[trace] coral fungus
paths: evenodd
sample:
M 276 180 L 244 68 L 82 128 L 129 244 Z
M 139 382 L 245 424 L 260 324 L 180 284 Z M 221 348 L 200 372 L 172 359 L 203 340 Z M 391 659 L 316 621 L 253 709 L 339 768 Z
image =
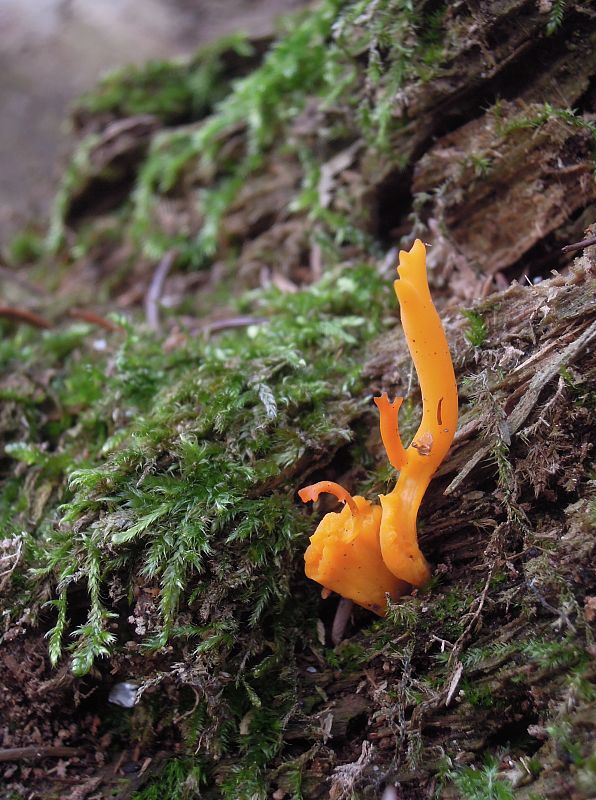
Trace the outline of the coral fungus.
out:
M 431 479 L 449 450 L 457 425 L 458 403 L 457 389 L 451 357 L 443 328 L 429 291 L 426 269 L 426 251 L 422 242 L 417 239 L 410 251 L 401 251 L 395 290 L 400 306 L 401 321 L 408 346 L 418 375 L 422 397 L 422 420 L 411 444 L 406 450 L 402 444 L 398 427 L 398 414 L 403 398 L 390 402 L 386 394 L 374 399 L 380 413 L 381 436 L 390 464 L 400 472 L 395 488 L 388 494 L 380 496 L 380 507 L 359 496 L 352 498 L 347 491 L 335 483 L 324 481 L 302 489 L 299 494 L 303 501 L 316 500 L 321 492 L 330 492 L 346 504 L 342 512 L 326 514 L 311 538 L 305 556 L 306 574 L 326 588 L 380 614 L 384 612 L 387 594 L 395 600 L 412 586 L 422 587 L 430 578 L 430 569 L 418 545 L 416 522 L 419 507 Z

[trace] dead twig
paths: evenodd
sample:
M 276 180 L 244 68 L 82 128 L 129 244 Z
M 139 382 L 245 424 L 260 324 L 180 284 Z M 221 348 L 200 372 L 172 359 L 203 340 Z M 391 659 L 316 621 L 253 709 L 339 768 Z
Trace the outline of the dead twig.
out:
M 113 767 L 112 772 L 112 776 L 115 776 L 119 771 L 124 760 L 126 753 L 127 752 L 123 750 L 119 755 Z
M 83 800 L 101 784 L 103 779 L 100 777 L 92 777 L 84 783 L 75 788 L 67 798 L 66 800 Z
M 542 606 L 562 620 L 574 634 L 578 632 L 563 609 L 556 608 L 546 600 L 546 599 L 538 590 L 535 585 L 535 578 L 529 581 L 526 581 L 526 585 L 536 597 L 538 601 Z
M 345 632 L 353 607 L 353 601 L 342 597 L 337 607 L 332 626 L 331 639 L 334 646 L 338 645 L 343 640 Z
M 165 281 L 169 272 L 174 264 L 177 254 L 175 250 L 169 250 L 163 257 L 159 263 L 154 273 L 145 298 L 145 313 L 148 326 L 154 331 L 159 332 L 161 328 L 159 310 L 159 302 L 161 298 Z
M 451 676 L 445 699 L 445 707 L 449 706 L 457 688 L 461 679 L 463 672 L 463 663 L 459 660 L 456 664 Z
M 447 665 L 450 670 L 449 676 L 442 690 L 438 692 L 430 699 L 419 704 L 414 710 L 409 725 L 410 735 L 421 731 L 423 719 L 428 712 L 450 704 L 454 696 L 463 674 L 464 668 L 460 656 L 465 645 L 480 620 L 492 579 L 494 568 L 492 565 L 488 571 L 482 592 L 474 600 L 472 606 L 474 610 L 470 611 L 465 629 L 452 647 Z M 489 554 L 487 549 L 485 555 Z
M 562 253 L 568 253 L 573 252 L 578 250 L 582 250 L 588 247 L 596 244 L 596 236 L 592 236 L 579 242 L 570 244 L 562 248 Z
M 152 757 L 146 757 L 141 768 L 139 772 L 139 777 L 143 775 L 146 771 L 152 762 L 153 761 Z
M 0 316 L 15 321 L 24 323 L 42 329 L 51 329 L 54 325 L 45 318 L 34 312 L 23 309 L 15 308 L 7 306 L 0 306 Z
M 111 332 L 120 332 L 124 330 L 123 327 L 100 315 L 90 310 L 77 308 L 73 308 L 68 311 L 69 316 L 72 318 L 81 320 L 97 326 Z
M 173 724 L 177 724 L 183 719 L 193 714 L 197 707 L 200 701 L 200 696 L 198 692 L 195 687 L 192 686 L 190 687 L 194 693 L 195 697 L 195 701 L 193 705 L 190 709 L 183 713 L 176 716 L 173 720 Z
M 0 762 L 6 762 L 24 760 L 38 760 L 46 758 L 53 758 L 72 757 L 80 755 L 80 749 L 66 746 L 29 746 L 27 747 L 11 748 L 0 750 Z
M 313 281 L 319 280 L 322 275 L 322 252 L 319 244 L 315 243 L 311 248 L 310 257 L 310 270 L 312 275 Z
M 0 557 L 0 562 L 13 560 L 13 562 L 9 568 L 3 572 L 0 573 L 0 591 L 3 590 L 10 576 L 14 571 L 19 563 L 22 552 L 22 539 L 18 538 L 15 552 L 5 555 Z
M 239 328 L 254 325 L 260 325 L 266 322 L 266 318 L 246 316 L 238 316 L 234 317 L 229 317 L 206 323 L 199 329 L 208 337 L 213 333 L 229 329 Z

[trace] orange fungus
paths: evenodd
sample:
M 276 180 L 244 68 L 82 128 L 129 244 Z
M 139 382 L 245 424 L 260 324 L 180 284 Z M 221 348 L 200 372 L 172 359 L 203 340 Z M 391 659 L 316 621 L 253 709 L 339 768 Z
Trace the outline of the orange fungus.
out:
M 401 250 L 395 290 L 400 306 L 402 326 L 418 377 L 422 395 L 422 420 L 410 446 L 405 450 L 399 434 L 398 414 L 403 398 L 398 398 L 391 403 L 386 394 L 374 399 L 380 413 L 381 436 L 390 464 L 400 472 L 395 488 L 388 494 L 380 496 L 380 507 L 359 496 L 353 497 L 338 484 L 326 480 L 300 490 L 299 495 L 303 501 L 316 500 L 321 492 L 330 492 L 346 504 L 341 513 L 328 513 L 320 523 L 305 554 L 306 574 L 323 586 L 379 614 L 384 614 L 387 595 L 395 599 L 407 592 L 411 586 L 422 587 L 430 578 L 430 569 L 418 545 L 416 523 L 419 506 L 432 477 L 449 450 L 457 425 L 458 401 L 454 370 L 442 324 L 431 299 L 426 272 L 426 251 L 422 242 L 417 239 L 409 253 Z

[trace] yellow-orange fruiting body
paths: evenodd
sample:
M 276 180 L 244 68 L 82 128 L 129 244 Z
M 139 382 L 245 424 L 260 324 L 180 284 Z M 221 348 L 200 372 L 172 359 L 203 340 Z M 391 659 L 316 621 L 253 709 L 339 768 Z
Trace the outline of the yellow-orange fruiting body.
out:
M 396 486 L 389 494 L 380 496 L 381 508 L 360 497 L 352 497 L 339 485 L 325 481 L 299 491 L 302 501 L 316 500 L 320 492 L 330 492 L 347 504 L 341 513 L 328 513 L 320 523 L 305 554 L 306 574 L 327 588 L 379 614 L 384 614 L 387 593 L 395 600 L 412 586 L 422 587 L 430 578 L 430 569 L 418 545 L 416 523 L 419 506 L 433 474 L 448 452 L 457 427 L 458 401 L 454 371 L 444 331 L 431 298 L 427 279 L 425 246 L 417 239 L 411 251 L 400 251 L 399 277 L 393 285 L 400 304 L 401 321 L 421 387 L 423 409 L 421 423 L 410 446 L 405 450 L 399 436 L 398 414 L 403 398 L 397 398 L 391 403 L 386 394 L 374 399 L 380 413 L 381 436 L 390 462 L 400 473 Z
M 328 589 L 378 614 L 384 613 L 387 593 L 395 600 L 407 590 L 407 585 L 395 577 L 383 563 L 379 542 L 380 507 L 372 504 L 361 496 L 350 497 L 350 500 L 340 513 L 327 513 L 310 539 L 310 545 L 305 554 L 305 569 L 306 575 Z M 323 482 L 300 491 L 301 499 L 316 499 L 320 491 L 329 491 L 330 482 Z
M 432 476 L 448 452 L 456 430 L 458 414 L 458 398 L 454 370 L 445 334 L 440 319 L 431 299 L 426 272 L 426 252 L 424 244 L 417 239 L 410 252 L 401 251 L 398 271 L 399 279 L 395 281 L 394 288 L 399 301 L 402 326 L 420 383 L 423 409 L 421 422 L 412 442 L 405 452 L 405 460 L 395 487 L 391 493 L 380 497 L 383 512 L 380 529 L 380 544 L 384 562 L 393 573 L 414 586 L 423 586 L 430 577 L 430 570 L 418 546 L 416 524 L 418 509 Z M 399 433 L 395 427 L 395 435 L 399 440 Z

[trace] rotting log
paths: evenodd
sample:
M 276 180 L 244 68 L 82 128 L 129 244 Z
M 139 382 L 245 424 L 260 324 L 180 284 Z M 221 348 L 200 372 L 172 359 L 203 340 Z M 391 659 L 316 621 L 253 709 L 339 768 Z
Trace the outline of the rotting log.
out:
M 581 238 L 595 203 L 590 154 L 594 107 L 593 17 L 586 3 L 570 3 L 559 31 L 546 37 L 544 3 L 513 0 L 499 4 L 455 3 L 444 9 L 445 58 L 424 80 L 409 79 L 393 100 L 390 148 L 376 148 L 355 126 L 352 100 L 338 108 L 312 98 L 288 123 L 222 214 L 218 240 L 204 277 L 173 269 L 162 290 L 176 310 L 164 322 L 171 374 L 181 366 L 175 352 L 194 332 L 205 328 L 224 290 L 237 300 L 244 287 L 274 287 L 289 297 L 339 263 L 344 286 L 360 263 L 373 262 L 389 284 L 395 261 L 370 255 L 415 230 L 428 242 L 431 276 L 456 362 L 463 410 L 459 433 L 420 510 L 420 542 L 436 574 L 430 589 L 405 600 L 382 624 L 356 611 L 339 646 L 329 647 L 335 599 L 320 605 L 300 572 L 281 560 L 279 575 L 295 609 L 310 608 L 309 623 L 277 650 L 269 620 L 262 630 L 245 627 L 232 644 L 215 645 L 217 669 L 196 643 L 169 643 L 151 656 L 141 649 L 146 631 L 158 628 L 161 586 L 140 572 L 135 554 L 98 592 L 117 619 L 110 628 L 121 645 L 108 661 L 101 659 L 85 679 L 54 680 L 43 633 L 55 623 L 55 610 L 44 603 L 66 584 L 73 627 L 85 619 L 87 569 L 60 576 L 63 552 L 36 586 L 34 613 L 28 596 L 7 618 L 0 712 L 12 720 L 14 745 L 32 746 L 39 727 L 49 739 L 71 729 L 73 743 L 84 751 L 80 772 L 96 770 L 94 737 L 103 723 L 117 736 L 103 701 L 113 680 L 133 678 L 144 686 L 143 701 L 131 715 L 140 755 L 163 753 L 198 760 L 208 779 L 204 797 L 221 797 L 220 784 L 234 780 L 262 700 L 254 690 L 251 657 L 263 651 L 280 661 L 259 686 L 265 691 L 282 673 L 289 681 L 265 710 L 275 716 L 278 698 L 291 701 L 274 731 L 280 745 L 262 769 L 266 790 L 277 799 L 291 794 L 301 776 L 303 797 L 374 797 L 393 782 L 406 798 L 433 797 L 441 781 L 450 793 L 469 764 L 481 767 L 484 754 L 498 754 L 498 779 L 514 784 L 519 796 L 584 797 L 592 673 L 585 664 L 594 654 L 588 627 L 594 621 L 591 475 L 594 377 L 594 246 L 571 262 L 558 246 Z M 59 450 L 91 430 L 120 434 L 137 414 L 136 396 L 124 407 L 81 406 L 80 388 L 101 380 L 93 371 L 49 367 L 43 362 L 25 363 L 0 379 L 2 469 L 11 490 L 22 481 L 27 501 L 15 511 L 20 530 L 71 537 L 75 553 L 98 546 L 106 560 L 119 550 L 115 539 L 136 522 L 131 505 L 119 506 L 123 484 L 112 485 L 118 457 L 87 504 L 59 523 L 58 507 L 70 490 Z M 246 493 L 251 502 L 293 491 L 317 473 L 385 489 L 374 468 L 383 459 L 369 396 L 383 390 L 411 397 L 404 430 L 412 429 L 419 401 L 402 335 L 389 314 L 382 334 L 366 345 L 359 375 L 337 389 L 343 400 L 326 408 L 339 433 L 316 440 L 302 436 L 305 415 L 294 414 L 300 454 Z M 103 235 L 104 218 L 97 218 L 97 245 L 72 247 L 52 288 L 65 304 L 85 287 L 87 303 L 139 311 L 154 269 L 112 219 L 114 241 Z M 197 236 L 205 216 L 196 203 L 246 151 L 245 125 L 236 123 L 221 132 L 223 163 L 204 170 L 194 157 L 159 198 L 151 221 L 186 244 Z M 111 121 L 105 137 L 89 155 L 90 170 L 71 199 L 95 221 L 94 195 L 101 173 L 130 156 L 131 178 L 163 127 L 134 140 L 135 124 Z M 224 560 L 231 543 L 210 558 L 209 597 L 194 606 L 195 576 L 176 621 L 180 628 L 225 623 L 236 613 L 220 573 L 232 581 L 255 567 Z M 168 446 L 134 462 L 128 480 L 134 491 L 152 480 L 160 493 L 181 483 L 179 450 L 206 409 L 196 407 L 190 421 L 174 413 Z M 48 353 L 84 344 L 84 334 L 66 329 L 48 341 Z M 111 352 L 105 375 L 116 374 L 130 344 Z M 350 221 L 348 241 L 331 248 L 336 221 Z M 2 541 L 2 557 L 15 558 L 17 539 Z M 145 359 L 134 367 L 132 385 L 152 368 Z M 121 211 L 130 187 L 107 198 Z M 318 185 L 297 153 L 312 155 Z M 28 436 L 35 446 L 16 461 L 20 441 Z M 78 223 L 74 212 L 65 219 L 76 242 Z M 232 710 L 224 694 L 245 691 Z M 258 398 L 275 414 L 265 384 Z M 55 394 L 66 383 L 66 410 Z M 365 49 L 354 60 L 358 66 L 373 56 Z M 372 91 L 364 76 L 354 93 Z M 304 183 L 313 195 L 302 209 Z M 434 3 L 421 3 L 417 12 L 434 11 Z M 198 376 L 202 361 L 187 361 Z M 340 343 L 334 360 L 347 358 Z

